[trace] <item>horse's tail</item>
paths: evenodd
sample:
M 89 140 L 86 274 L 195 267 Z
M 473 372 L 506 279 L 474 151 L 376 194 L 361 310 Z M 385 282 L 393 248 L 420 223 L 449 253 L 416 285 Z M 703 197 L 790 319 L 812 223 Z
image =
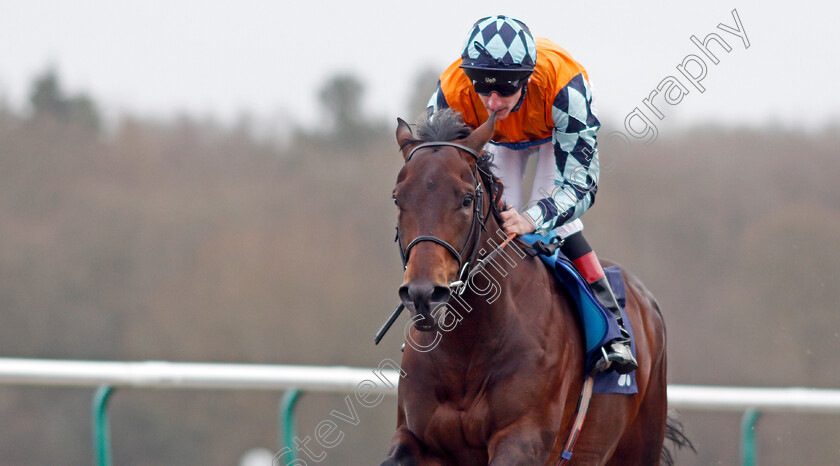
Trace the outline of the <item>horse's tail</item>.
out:
M 665 435 L 665 440 L 672 443 L 671 449 L 663 443 L 663 448 L 661 454 L 661 463 L 665 465 L 672 466 L 675 464 L 674 457 L 674 453 L 678 450 L 685 448 L 689 449 L 696 454 L 696 449 L 690 440 L 683 431 L 683 425 L 676 417 L 675 412 L 668 412 Z

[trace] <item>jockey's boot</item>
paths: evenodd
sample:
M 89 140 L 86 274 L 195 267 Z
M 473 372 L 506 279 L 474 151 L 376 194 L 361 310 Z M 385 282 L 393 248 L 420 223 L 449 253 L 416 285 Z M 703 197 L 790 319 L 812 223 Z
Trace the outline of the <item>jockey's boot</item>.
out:
M 594 372 L 600 372 L 608 370 L 613 370 L 620 374 L 626 374 L 638 368 L 638 364 L 632 353 L 630 343 L 630 336 L 625 328 L 616 298 L 605 276 L 589 284 L 595 296 L 602 305 L 613 314 L 620 328 L 621 337 L 611 341 L 601 349 L 602 357 L 595 365 Z
M 604 271 L 595 253 L 580 230 L 565 238 L 560 249 L 573 263 L 584 278 L 589 284 L 596 298 L 615 317 L 620 329 L 621 337 L 611 341 L 601 348 L 601 358 L 595 365 L 594 372 L 613 370 L 621 374 L 626 374 L 638 368 L 638 364 L 631 351 L 629 334 L 625 328 L 617 301 L 605 275 Z

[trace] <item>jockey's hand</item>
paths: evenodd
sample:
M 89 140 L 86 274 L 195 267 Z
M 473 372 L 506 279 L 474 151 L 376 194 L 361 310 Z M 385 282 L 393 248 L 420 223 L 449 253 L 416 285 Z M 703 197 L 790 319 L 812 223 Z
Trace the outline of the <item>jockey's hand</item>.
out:
M 503 222 L 501 226 L 503 231 L 508 235 L 513 233 L 519 236 L 531 233 L 535 231 L 535 226 L 531 219 L 520 213 L 511 205 L 507 205 L 506 210 L 500 213 Z

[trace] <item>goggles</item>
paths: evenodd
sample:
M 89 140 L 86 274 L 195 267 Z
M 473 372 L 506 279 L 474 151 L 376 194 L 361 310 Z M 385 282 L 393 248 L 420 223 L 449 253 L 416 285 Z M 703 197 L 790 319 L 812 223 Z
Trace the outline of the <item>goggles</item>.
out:
M 523 87 L 532 73 L 530 70 L 487 70 L 471 68 L 462 68 L 469 79 L 470 79 L 474 89 L 480 95 L 489 95 L 493 92 L 497 92 L 502 97 L 509 97 L 515 94 Z

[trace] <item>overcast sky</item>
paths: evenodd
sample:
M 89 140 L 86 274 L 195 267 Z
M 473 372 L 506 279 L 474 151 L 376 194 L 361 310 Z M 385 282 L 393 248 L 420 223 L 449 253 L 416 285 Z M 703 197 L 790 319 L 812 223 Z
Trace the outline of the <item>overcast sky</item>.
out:
M 111 116 L 127 111 L 146 116 L 167 116 L 179 111 L 231 121 L 244 112 L 263 118 L 283 115 L 310 123 L 318 120 L 317 88 L 334 73 L 348 71 L 360 77 L 367 87 L 365 111 L 389 120 L 405 114 L 409 91 L 419 70 L 429 66 L 441 69 L 457 57 L 474 20 L 492 14 L 506 14 L 525 21 L 536 36 L 548 37 L 571 52 L 590 72 L 602 118 L 622 122 L 668 75 L 683 80 L 689 91 L 678 105 L 668 105 L 657 96 L 665 125 L 683 125 L 712 120 L 724 123 L 760 124 L 769 122 L 811 129 L 840 118 L 840 34 L 837 19 L 840 8 L 833 3 L 804 0 L 793 2 L 770 1 L 638 2 L 611 0 L 595 2 L 455 1 L 227 1 L 0 1 L 0 97 L 17 109 L 24 108 L 32 77 L 51 64 L 57 68 L 69 92 L 90 92 Z M 708 67 L 701 94 L 675 67 L 691 54 L 701 56 Z M 732 48 L 729 53 L 711 44 L 719 63 L 715 65 L 689 40 L 693 34 L 701 40 L 714 31 Z M 720 24 L 737 27 L 731 10 L 736 9 L 750 46 L 737 36 L 716 27 Z

